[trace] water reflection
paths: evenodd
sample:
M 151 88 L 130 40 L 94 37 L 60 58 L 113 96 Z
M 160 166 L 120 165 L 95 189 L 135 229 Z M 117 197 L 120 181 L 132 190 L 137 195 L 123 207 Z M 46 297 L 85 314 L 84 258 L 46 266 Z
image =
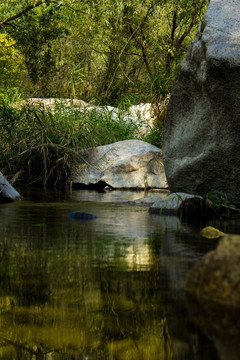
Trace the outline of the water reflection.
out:
M 151 254 L 149 246 L 147 244 L 143 244 L 141 245 L 135 245 L 137 246 L 132 245 L 128 247 L 127 246 L 126 253 L 126 257 L 125 257 L 128 269 L 133 270 L 139 271 L 150 270 L 153 263 L 153 261 L 151 258 Z
M 0 206 L 0 222 L 1 226 L 0 241 L 0 359 L 96 359 L 143 360 L 183 359 L 187 360 L 202 359 L 206 360 L 209 353 L 213 354 L 211 360 L 215 359 L 214 351 L 210 344 L 195 331 L 190 330 L 184 300 L 184 288 L 186 271 L 206 252 L 215 245 L 200 238 L 200 232 L 187 226 L 181 226 L 177 218 L 161 217 L 149 214 L 146 208 L 117 205 L 115 201 L 124 201 L 131 196 L 141 198 L 143 194 L 127 192 L 113 192 L 112 197 L 108 194 L 96 194 L 97 202 L 92 191 L 87 198 L 87 192 L 59 193 L 26 192 L 24 201 Z M 100 217 L 96 220 L 77 222 L 68 221 L 67 213 L 78 210 L 87 211 Z
M 240 313 L 239 308 L 233 307 L 235 306 L 222 305 L 216 302 L 206 300 L 199 305 L 196 300 L 189 297 L 188 304 L 192 319 L 213 342 L 218 353 L 220 360 L 238 360 L 240 352 L 239 335 L 240 337 L 240 322 L 239 324 Z

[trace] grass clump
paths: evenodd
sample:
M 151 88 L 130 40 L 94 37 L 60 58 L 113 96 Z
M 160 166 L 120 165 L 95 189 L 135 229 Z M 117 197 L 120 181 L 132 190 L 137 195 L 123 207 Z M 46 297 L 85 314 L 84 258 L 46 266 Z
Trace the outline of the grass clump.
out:
M 53 115 L 51 111 L 46 109 L 29 106 L 20 110 L 4 107 L 0 109 L 0 115 L 1 127 L 3 131 L 1 134 L 1 163 L 4 174 L 9 174 L 13 183 L 24 185 L 33 185 L 47 187 L 60 187 L 65 186 L 70 180 L 70 169 L 74 159 L 77 148 L 76 135 L 77 127 L 71 122 L 63 121 L 63 119 Z
M 36 106 L 30 105 L 26 105 L 19 109 L 10 106 L 2 105 L 0 108 L 0 125 L 2 130 L 0 136 L 0 144 L 1 148 L 0 155 L 1 170 L 9 179 L 13 184 L 24 186 L 30 185 L 35 186 L 60 188 L 69 186 L 71 182 L 71 174 L 75 163 L 84 161 L 81 154 L 81 150 L 87 148 L 112 143 L 117 141 L 136 138 L 142 139 L 141 135 L 137 133 L 139 125 L 130 120 L 126 122 L 120 111 L 116 120 L 112 115 L 111 112 L 99 111 L 95 108 L 71 108 L 58 103 L 53 110 L 42 105 Z

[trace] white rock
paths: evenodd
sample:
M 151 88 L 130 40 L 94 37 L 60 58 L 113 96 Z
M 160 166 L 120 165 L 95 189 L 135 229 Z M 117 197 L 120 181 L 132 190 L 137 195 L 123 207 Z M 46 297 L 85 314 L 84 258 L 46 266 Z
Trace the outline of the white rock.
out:
M 62 104 L 64 106 L 69 107 L 73 107 L 83 109 L 88 106 L 88 103 L 84 102 L 83 100 L 73 99 L 67 99 L 49 98 L 28 98 L 28 99 L 22 102 L 21 101 L 21 105 L 26 105 L 41 106 L 41 105 L 45 107 L 45 108 L 49 108 L 54 112 L 56 105 Z
M 5 178 L 0 171 L 0 203 L 3 202 L 11 202 L 20 199 L 20 195 Z
M 135 105 L 129 107 L 128 111 L 121 110 L 117 108 L 110 106 L 99 106 L 91 105 L 81 100 L 75 99 L 69 99 L 47 98 L 29 98 L 28 100 L 22 101 L 20 105 L 25 105 L 42 106 L 46 109 L 50 109 L 54 113 L 57 105 L 62 105 L 71 108 L 71 111 L 75 111 L 74 110 L 87 115 L 91 114 L 102 115 L 108 117 L 117 122 L 121 120 L 120 119 L 128 124 L 136 124 L 138 127 L 137 134 L 145 134 L 150 131 L 154 123 L 154 116 L 151 103 Z
M 139 140 L 126 140 L 90 149 L 85 151 L 84 156 L 86 160 L 85 164 L 79 166 L 74 173 L 72 180 L 74 184 L 84 184 L 86 185 L 95 184 L 101 181 L 115 188 L 135 188 L 139 189 L 148 188 L 167 188 L 167 185 L 164 168 L 162 161 L 162 153 L 160 149 L 155 146 Z

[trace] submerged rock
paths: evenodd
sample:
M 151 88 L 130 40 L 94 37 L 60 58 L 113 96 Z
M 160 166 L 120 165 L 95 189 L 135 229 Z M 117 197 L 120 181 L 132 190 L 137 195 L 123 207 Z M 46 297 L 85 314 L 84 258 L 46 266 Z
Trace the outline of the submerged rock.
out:
M 240 87 L 240 18 L 239 14 L 240 0 L 211 0 L 198 32 L 195 38 L 190 45 L 187 54 L 180 67 L 171 96 L 163 131 L 163 156 L 167 179 L 171 192 L 186 192 L 201 195 L 205 195 L 213 189 L 228 193 L 230 202 L 236 205 L 240 203 L 240 143 L 239 139 L 240 129 L 239 115 L 240 111 L 239 91 Z
M 72 179 L 74 185 L 81 188 L 89 187 L 94 188 L 101 184 L 101 188 L 108 186 L 113 189 L 126 188 L 140 189 L 161 188 L 167 188 L 167 185 L 164 168 L 162 161 L 162 153 L 160 149 L 148 143 L 138 140 L 126 140 L 111 144 L 89 149 L 83 152 L 83 156 L 85 163 L 78 166 Z
M 0 203 L 12 202 L 20 199 L 20 195 L 5 178 L 0 171 Z
M 98 216 L 91 214 L 80 211 L 74 211 L 76 212 L 71 212 L 68 216 L 69 219 L 72 220 L 86 220 L 97 219 L 98 217 Z
M 209 239 L 215 239 L 225 235 L 224 233 L 215 228 L 211 226 L 207 226 L 202 229 L 202 236 Z

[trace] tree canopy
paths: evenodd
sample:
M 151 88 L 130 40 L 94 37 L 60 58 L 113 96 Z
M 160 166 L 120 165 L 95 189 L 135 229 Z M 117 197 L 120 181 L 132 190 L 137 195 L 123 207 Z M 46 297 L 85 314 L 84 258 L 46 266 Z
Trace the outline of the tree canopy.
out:
M 1 17 L 0 22 L 0 63 L 2 70 L 0 77 L 0 90 L 2 98 L 8 96 L 13 99 L 17 93 L 24 97 L 60 97 L 81 98 L 85 100 L 116 105 L 121 101 L 129 101 L 133 102 L 157 100 L 166 96 L 170 91 L 180 63 L 190 42 L 194 35 L 207 5 L 207 0 L 123 0 L 60 0 L 24 0 L 20 2 L 16 0 L 6 0 L 0 4 Z

